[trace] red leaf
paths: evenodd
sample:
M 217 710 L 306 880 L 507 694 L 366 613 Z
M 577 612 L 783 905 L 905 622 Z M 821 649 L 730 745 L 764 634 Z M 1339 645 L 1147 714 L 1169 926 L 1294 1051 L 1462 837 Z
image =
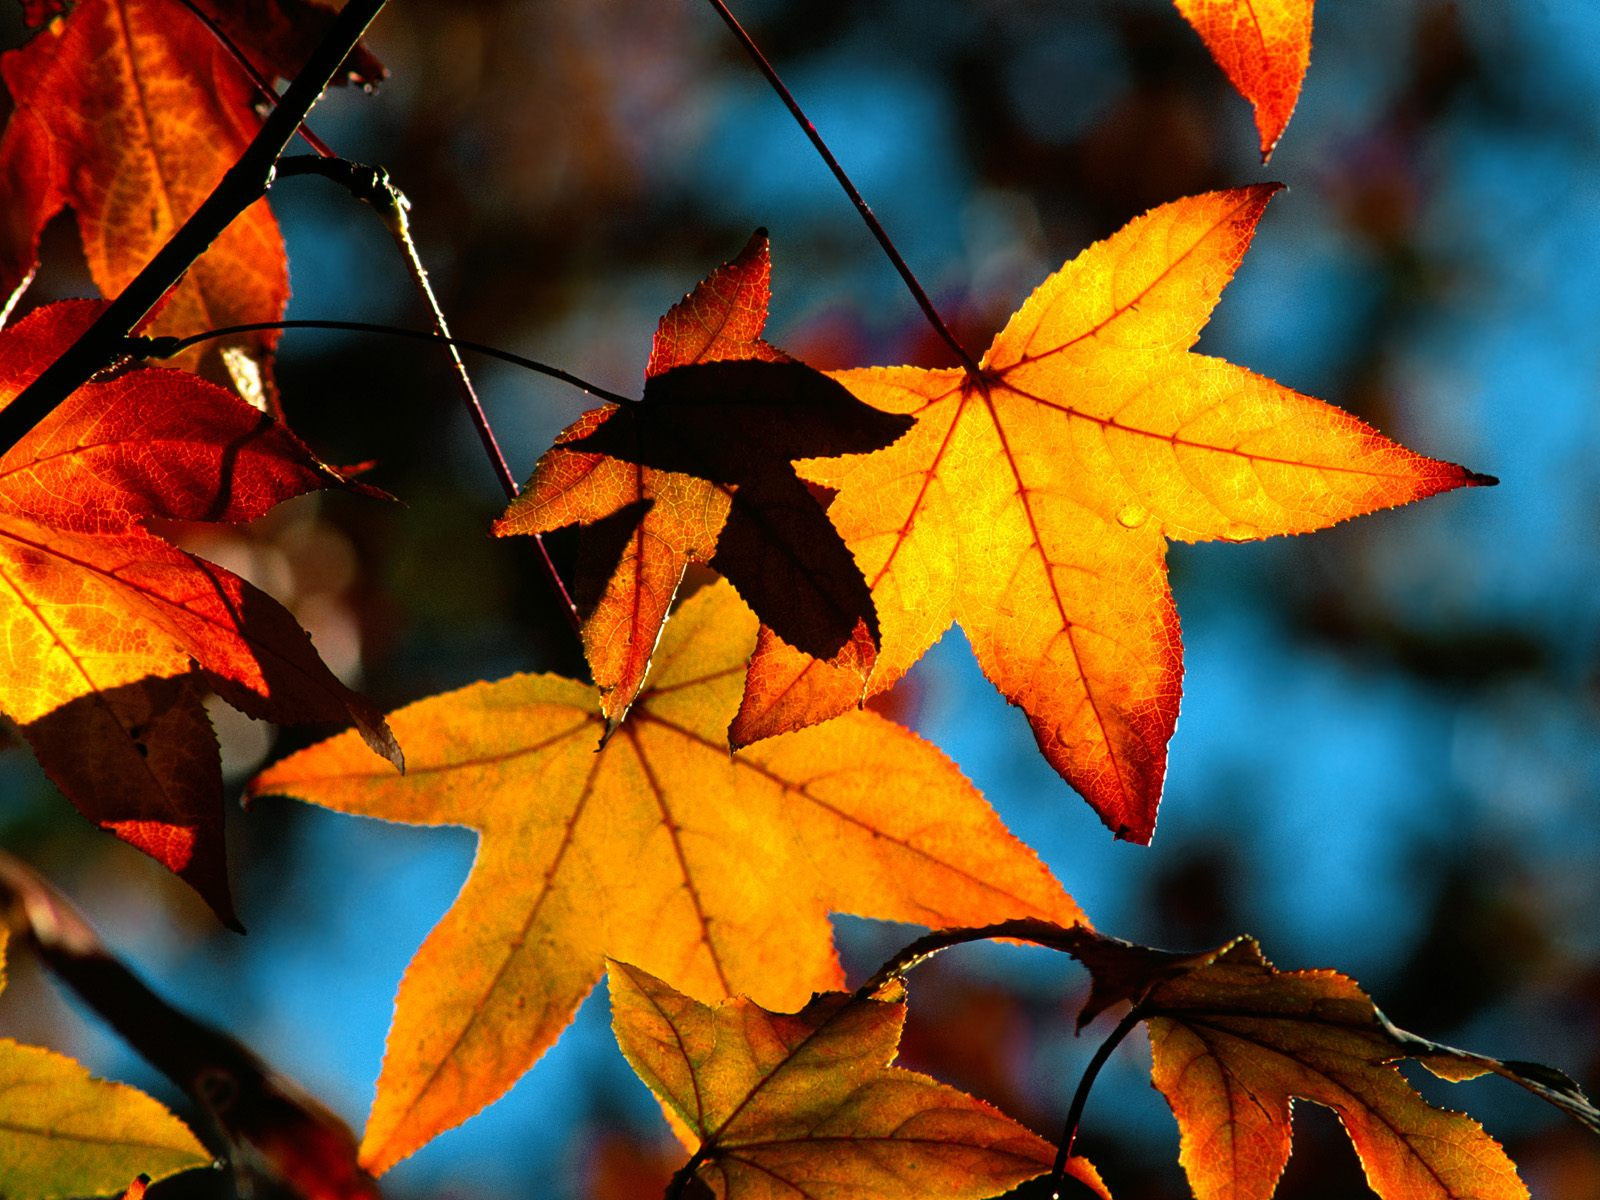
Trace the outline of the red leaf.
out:
M 205 685 L 251 716 L 275 720 L 356 724 L 374 748 L 399 763 L 399 752 L 379 712 L 332 676 L 293 617 L 274 600 L 224 569 L 186 554 L 141 527 L 151 517 L 237 521 L 255 517 L 283 499 L 344 482 L 284 429 L 222 389 L 181 371 L 139 368 L 79 390 L 0 460 L 0 703 L 20 725 L 48 773 L 84 813 L 159 860 L 195 886 L 225 921 L 233 919 L 222 862 L 220 790 L 216 747 L 198 695 Z M 0 336 L 0 406 L 9 401 L 93 319 L 100 305 L 74 301 L 40 310 Z
M 0 56 L 0 73 L 16 105 L 0 143 L 0 304 L 3 311 L 37 268 L 40 233 L 62 208 L 73 209 L 94 283 L 107 295 L 118 294 L 209 193 L 258 129 L 257 93 L 246 72 L 198 17 L 173 0 L 84 0 L 22 47 Z M 279 229 L 263 200 L 236 219 L 175 287 L 150 326 L 155 333 L 186 334 L 226 325 L 279 320 L 288 299 L 287 267 Z M 211 0 L 203 6 L 266 76 L 292 75 L 312 50 L 333 10 L 306 0 Z M 191 366 L 233 344 L 258 355 L 272 350 L 278 334 L 265 331 L 189 354 L 182 362 Z M 351 77 L 367 81 L 382 74 L 381 66 L 361 51 L 349 64 Z

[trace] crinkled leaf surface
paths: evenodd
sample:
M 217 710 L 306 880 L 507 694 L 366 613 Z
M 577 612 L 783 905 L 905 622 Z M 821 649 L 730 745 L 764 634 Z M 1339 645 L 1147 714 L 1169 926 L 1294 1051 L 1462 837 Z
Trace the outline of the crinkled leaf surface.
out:
M 585 649 L 609 721 L 618 723 L 636 697 L 677 587 L 689 562 L 707 563 L 730 581 L 779 637 L 817 657 L 839 660 L 860 686 L 870 666 L 879 630 L 871 596 L 857 565 L 820 506 L 793 471 L 792 459 L 850 454 L 884 447 L 911 427 L 909 419 L 865 406 L 842 387 L 761 340 L 770 292 L 770 258 L 765 231 L 758 231 L 739 255 L 700 283 L 662 318 L 652 346 L 643 403 L 591 411 L 566 430 L 540 462 L 526 489 L 494 527 L 498 535 L 533 534 L 582 523 L 577 583 Z
M 868 404 L 917 417 L 915 429 L 886 450 L 849 459 L 801 464 L 803 475 L 838 492 L 829 512 L 870 582 L 883 631 L 869 692 L 890 687 L 953 621 L 960 621 L 987 676 L 1027 715 L 1042 753 L 1120 837 L 1147 843 L 1153 831 L 1180 694 L 1182 644 L 1164 564 L 1167 539 L 1239 541 L 1321 528 L 1343 519 L 1487 479 L 1405 450 L 1349 415 L 1191 347 L 1245 252 L 1273 185 L 1188 198 L 1154 210 L 1088 250 L 1042 284 L 998 335 L 982 361 L 982 387 L 959 371 L 898 367 L 845 371 L 835 376 Z M 800 654 L 763 630 L 732 736 L 738 746 L 849 710 L 861 694 L 855 674 Z
M 1314 0 L 1174 0 L 1178 9 L 1197 31 L 1232 84 L 1253 106 L 1263 160 L 1267 160 L 1282 134 L 1295 108 L 1310 58 Z
M 363 1153 L 368 1167 L 379 1172 L 498 1097 L 556 1038 L 602 973 L 605 955 L 622 957 L 706 1000 L 739 993 L 776 1008 L 799 1006 L 814 991 L 841 983 L 828 920 L 830 911 L 944 927 L 1008 915 L 1035 915 L 1071 924 L 1082 914 L 1030 851 L 1008 834 L 979 794 L 938 751 L 909 732 L 866 711 L 730 756 L 723 731 L 736 702 L 757 623 L 730 588 L 720 583 L 688 600 L 669 622 L 650 680 L 627 723 L 596 753 L 604 717 L 592 689 L 552 676 L 517 676 L 426 699 L 391 716 L 410 758 L 405 777 L 377 769 L 354 737 L 340 737 L 289 757 L 254 780 L 251 792 L 285 794 L 345 812 L 419 824 L 458 824 L 480 831 L 477 858 L 459 898 L 416 955 L 401 985 Z
M 140 1173 L 156 1180 L 210 1162 L 212 1158 L 183 1123 L 152 1098 L 126 1085 L 92 1078 L 79 1063 L 48 1050 L 0 1039 L 0 1195 L 10 1200 L 41 1200 L 120 1193 Z M 0 988 L 4 983 L 6 930 L 0 925 Z
M 1198 1200 L 1270 1200 L 1290 1154 L 1292 1100 L 1307 1099 L 1334 1109 L 1356 1148 L 1371 1188 L 1385 1200 L 1526 1200 L 1528 1193 L 1500 1145 L 1469 1117 L 1428 1105 L 1395 1068 L 1398 1059 L 1417 1058 L 1442 1078 L 1462 1080 L 1491 1071 L 1504 1075 L 1600 1131 L 1600 1115 L 1572 1082 L 1549 1068 L 1499 1061 L 1434 1043 L 1394 1027 L 1350 978 L 1330 970 L 1280 972 L 1267 962 L 1254 941 L 1244 937 L 1207 954 L 1177 955 L 1111 939 L 1076 927 L 1039 939 L 1059 945 L 1089 966 L 1095 983 L 1079 1024 L 1113 1004 L 1133 1001 L 1147 1018 L 1153 1053 L 1153 1080 L 1173 1109 L 1182 1134 L 1180 1159 Z
M 118 293 L 195 209 L 238 157 L 260 124 L 248 76 L 195 15 L 173 0 L 80 0 L 67 15 L 46 25 L 27 44 L 0 57 L 0 73 L 16 105 L 0 142 L 0 307 L 26 282 L 37 265 L 40 234 L 47 222 L 65 207 L 74 211 L 93 280 L 106 296 Z M 281 237 L 265 201 L 259 201 L 233 222 L 186 274 L 154 321 L 153 332 L 183 335 L 222 326 L 281 319 L 288 297 L 287 267 Z M 316 44 L 333 9 L 304 0 L 200 0 L 203 7 L 268 77 L 293 75 Z M 348 76 L 369 81 L 382 75 L 382 67 L 361 51 L 347 65 Z M 258 353 L 275 346 L 277 334 L 263 331 L 230 343 Z M 193 366 L 203 353 L 196 349 L 182 362 Z
M 20 725 L 48 774 L 83 813 L 171 868 L 195 887 L 226 921 L 233 919 L 223 855 L 220 777 L 216 744 L 201 703 L 202 690 L 215 690 L 251 716 L 285 722 L 356 723 L 376 749 L 398 762 L 398 750 L 379 713 L 332 676 L 293 617 L 271 598 L 224 569 L 185 553 L 143 528 L 147 518 L 243 522 L 296 494 L 344 483 L 285 429 L 222 389 L 182 371 L 138 368 L 79 389 L 0 460 L 0 707 Z M 0 407 L 9 401 L 91 322 L 100 305 L 70 301 L 38 310 L 0 335 Z
M 891 984 L 881 999 L 834 992 L 817 996 L 795 1014 L 772 1012 L 741 996 L 712 1007 L 699 1003 L 637 967 L 612 961 L 608 975 L 616 1037 L 630 1063 L 688 1135 L 700 1178 L 716 1197 L 751 1200 L 979 1200 L 999 1194 L 1050 1169 L 1054 1147 L 990 1105 L 920 1074 L 893 1066 L 906 1016 L 901 984 Z M 1068 1169 L 1098 1194 L 1110 1199 L 1091 1164 L 1073 1157 Z

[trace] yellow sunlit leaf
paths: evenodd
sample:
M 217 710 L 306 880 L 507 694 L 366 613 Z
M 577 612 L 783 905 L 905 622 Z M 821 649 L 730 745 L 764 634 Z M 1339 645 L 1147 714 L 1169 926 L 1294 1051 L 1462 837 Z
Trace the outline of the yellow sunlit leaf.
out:
M 827 914 L 841 912 L 939 927 L 1030 915 L 1070 924 L 1083 916 L 1031 852 L 1009 835 L 976 791 L 937 749 L 867 711 L 730 757 L 723 732 L 738 698 L 756 621 L 728 586 L 721 583 L 686 602 L 669 623 L 650 678 L 628 721 L 596 752 L 605 721 L 593 690 L 553 676 L 516 676 L 424 700 L 392 714 L 397 734 L 407 740 L 409 770 L 403 778 L 368 768 L 359 739 L 339 737 L 290 757 L 258 777 L 251 791 L 289 795 L 345 812 L 410 823 L 464 825 L 480 832 L 478 858 L 457 902 L 425 942 L 405 975 L 363 1152 L 365 1164 L 379 1172 L 499 1096 L 554 1041 L 600 976 L 605 955 L 622 957 L 706 1000 L 742 993 L 772 1008 L 798 1007 L 813 991 L 841 984 Z

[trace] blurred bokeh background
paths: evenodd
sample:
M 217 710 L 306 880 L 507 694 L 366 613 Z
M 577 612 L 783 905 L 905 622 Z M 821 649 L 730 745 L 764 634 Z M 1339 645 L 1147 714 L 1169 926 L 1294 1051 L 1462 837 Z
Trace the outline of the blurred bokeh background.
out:
M 1039 759 L 1021 716 L 997 698 L 953 630 L 894 696 L 893 708 L 952 754 L 1108 933 L 1193 949 L 1250 931 L 1280 966 L 1346 969 L 1406 1028 L 1492 1054 L 1550 1062 L 1600 1091 L 1600 227 L 1600 8 L 1583 0 L 1330 0 L 1319 6 L 1311 71 L 1296 115 L 1269 168 L 1259 164 L 1249 112 L 1167 0 L 743 0 L 737 7 L 966 343 L 976 351 L 1046 273 L 1150 206 L 1197 191 L 1272 178 L 1286 183 L 1200 346 L 1353 411 L 1417 449 L 1500 476 L 1500 488 L 1458 493 L 1296 540 L 1173 548 L 1172 575 L 1187 648 L 1186 695 L 1155 845 L 1120 845 Z M 393 1 L 370 40 L 393 74 L 377 96 L 332 93 L 311 123 L 343 155 L 386 165 L 411 198 L 420 246 L 458 333 L 549 361 L 612 389 L 636 392 L 658 314 L 762 224 L 772 230 L 773 341 L 818 366 L 948 360 L 829 175 L 708 6 L 687 0 Z M 296 609 L 330 662 L 386 707 L 513 669 L 584 669 L 526 545 L 484 536 L 502 500 L 433 349 L 367 337 L 288 333 L 277 370 L 295 426 L 332 462 L 364 463 L 403 506 L 334 495 L 291 504 L 245 532 L 197 535 L 194 548 L 258 580 Z M 150 862 L 87 826 L 15 748 L 0 758 L 0 841 L 57 879 L 158 989 L 246 1040 L 360 1127 L 377 1073 L 394 989 L 408 957 L 455 894 L 472 858 L 470 833 L 392 828 L 269 800 L 229 820 L 235 884 L 248 937 L 229 934 Z M 652 1197 L 678 1161 L 657 1111 L 610 1041 L 602 989 L 562 1041 L 505 1100 L 397 1168 L 385 1182 L 392 1197 Z M 1042 954 L 994 948 L 949 956 L 915 978 L 907 1061 L 987 1096 L 1052 1137 L 1099 1030 L 1070 1035 L 1082 973 Z M 322 181 L 296 178 L 273 190 L 293 269 L 293 316 L 426 324 L 393 246 L 372 216 Z M 1122 1200 L 1185 1196 L 1174 1130 L 1135 1038 L 1117 1055 L 1091 1101 L 1081 1142 Z M 1504 1139 L 1539 1200 L 1600 1196 L 1600 1143 L 1499 1081 L 1427 1089 Z M 172 1098 L 168 1087 L 21 960 L 0 1003 L 0 1027 Z M 570 388 L 486 361 L 474 373 L 518 477 L 585 402 Z M 1283 1197 L 1328 1200 L 1366 1194 L 1332 1116 L 1304 1104 Z M 217 710 L 232 784 L 319 731 L 271 729 Z M 57 222 L 33 301 L 89 291 L 69 224 Z M 909 939 L 911 930 L 840 919 L 847 961 L 860 973 Z M 24 36 L 7 5 L 6 46 Z

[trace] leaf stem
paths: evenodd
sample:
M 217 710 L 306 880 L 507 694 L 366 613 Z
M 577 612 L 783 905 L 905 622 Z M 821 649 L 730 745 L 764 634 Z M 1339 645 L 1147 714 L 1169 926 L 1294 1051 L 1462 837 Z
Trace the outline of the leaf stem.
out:
M 978 364 L 950 330 L 878 219 L 765 55 L 730 10 L 724 0 L 708 0 L 761 71 L 830 170 L 897 271 L 933 329 L 955 355 L 963 369 L 976 385 L 983 387 L 984 381 Z
M 707 1156 L 705 1144 L 703 1143 L 694 1152 L 688 1161 L 674 1173 L 665 1190 L 662 1200 L 682 1200 L 686 1195 L 686 1190 Z
M 16 445 L 35 425 L 125 349 L 125 338 L 238 215 L 266 192 L 275 163 L 301 123 L 383 7 L 387 0 L 350 0 L 331 20 L 324 36 L 241 155 L 194 212 L 71 347 L 41 372 L 0 414 L 0 456 Z
M 261 99 L 272 108 L 279 103 L 278 93 L 222 27 L 192 0 L 176 0 L 207 28 L 213 37 L 244 71 Z M 303 122 L 296 132 L 316 154 L 326 158 L 337 157 L 332 149 Z
M 1136 1004 L 1124 1016 L 1096 1051 L 1087 1065 L 1072 1099 L 1050 1177 L 1050 1200 L 1061 1200 L 1061 1186 L 1065 1176 L 1065 1168 L 1075 1141 L 1089 1094 L 1100 1071 L 1115 1050 L 1132 1030 L 1147 1014 Z
M 637 398 L 614 392 L 554 366 L 486 344 L 433 332 L 359 321 L 309 319 L 297 319 L 271 322 L 250 323 L 213 329 L 183 337 L 128 337 L 121 350 L 140 358 L 167 359 L 192 346 L 208 340 L 267 330 L 315 329 L 378 334 L 411 340 L 444 343 L 562 381 L 600 400 L 621 405 L 638 404 Z
M 980 927 L 961 927 L 934 931 L 912 942 L 887 960 L 858 990 L 858 995 L 869 995 L 947 948 L 981 941 L 1004 939 L 1025 942 L 1072 955 L 1082 944 L 1081 926 L 1065 927 L 1032 918 L 1018 918 Z

